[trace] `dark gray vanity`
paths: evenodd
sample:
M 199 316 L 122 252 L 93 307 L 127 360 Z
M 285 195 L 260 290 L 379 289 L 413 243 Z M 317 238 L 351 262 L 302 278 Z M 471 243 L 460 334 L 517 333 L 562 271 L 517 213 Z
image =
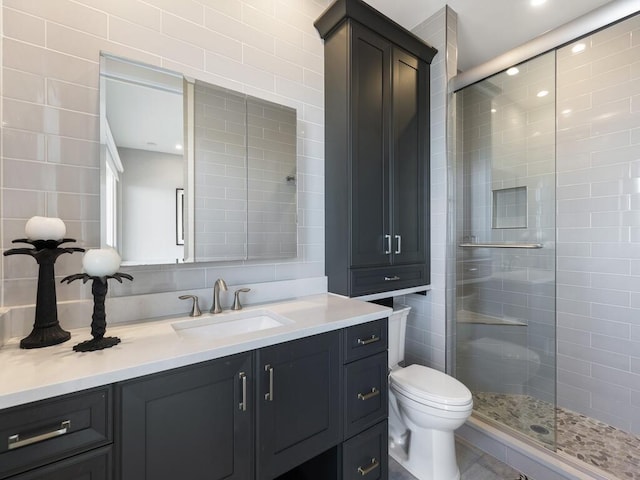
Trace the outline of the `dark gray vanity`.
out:
M 222 479 L 316 479 L 387 478 L 387 319 L 373 321 L 136 378 L 93 389 L 5 409 L 0 412 L 0 434 L 9 440 L 0 446 L 0 479 L 34 479 L 76 480 L 80 478 L 129 480 Z

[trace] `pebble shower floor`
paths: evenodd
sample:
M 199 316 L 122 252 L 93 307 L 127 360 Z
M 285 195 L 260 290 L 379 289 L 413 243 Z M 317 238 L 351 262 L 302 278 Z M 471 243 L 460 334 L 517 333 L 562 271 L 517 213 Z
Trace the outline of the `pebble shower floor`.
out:
M 557 421 L 556 444 L 558 450 L 597 467 L 621 480 L 640 480 L 640 438 L 578 413 L 562 408 L 556 408 Z M 528 430 L 529 435 L 548 445 L 553 445 L 553 433 L 555 429 L 552 405 L 529 396 L 480 392 L 475 392 L 474 397 L 474 411 L 489 419 L 496 421 L 522 432 Z

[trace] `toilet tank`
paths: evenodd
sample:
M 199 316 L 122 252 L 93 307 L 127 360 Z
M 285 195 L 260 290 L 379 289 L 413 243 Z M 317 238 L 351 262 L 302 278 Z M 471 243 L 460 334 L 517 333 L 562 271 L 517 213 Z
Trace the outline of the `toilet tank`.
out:
M 389 368 L 392 368 L 404 359 L 405 347 L 406 321 L 411 307 L 404 305 L 394 305 L 394 311 L 389 315 L 388 328 L 389 339 L 388 352 L 388 362 Z

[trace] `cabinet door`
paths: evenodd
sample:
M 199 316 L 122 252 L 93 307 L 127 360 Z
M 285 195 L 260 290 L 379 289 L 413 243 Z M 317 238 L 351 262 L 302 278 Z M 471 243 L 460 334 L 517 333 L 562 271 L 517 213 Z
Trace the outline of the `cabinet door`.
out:
M 252 355 L 245 353 L 138 379 L 119 385 L 120 402 L 118 443 L 121 480 L 174 480 L 180 478 L 192 480 L 247 479 L 252 477 L 251 461 L 253 457 L 252 438 L 252 405 L 245 400 L 252 398 L 251 379 Z
M 341 404 L 340 399 L 340 331 L 335 331 L 261 349 L 257 353 L 257 466 L 257 479 L 270 480 L 338 444 L 340 435 Z
M 428 182 L 429 136 L 428 114 L 429 108 L 427 65 L 402 49 L 395 47 L 393 51 L 393 107 L 392 119 L 393 153 L 393 179 L 392 252 L 394 265 L 421 263 L 425 262 L 428 230 L 427 209 L 427 200 L 429 196 Z
M 351 250 L 351 267 L 360 267 L 385 265 L 390 263 L 391 232 L 389 221 L 389 161 L 390 145 L 389 126 L 391 99 L 391 46 L 388 41 L 374 33 L 353 23 L 351 52 L 352 70 L 352 103 L 351 108 L 352 148 L 351 183 L 352 187 L 351 200 L 352 204 L 351 217 L 352 233 Z

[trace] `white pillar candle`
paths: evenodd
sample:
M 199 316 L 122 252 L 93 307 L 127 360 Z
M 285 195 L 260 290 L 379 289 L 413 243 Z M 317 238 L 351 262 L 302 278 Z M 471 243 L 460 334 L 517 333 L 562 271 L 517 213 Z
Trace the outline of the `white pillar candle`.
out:
M 89 276 L 102 277 L 115 274 L 118 270 L 121 262 L 121 258 L 115 250 L 111 248 L 105 248 L 103 249 L 91 249 L 86 252 L 83 257 L 82 264 L 85 271 Z
M 25 234 L 29 240 L 62 240 L 66 233 L 66 227 L 63 221 L 59 218 L 34 216 L 28 220 L 25 226 Z

